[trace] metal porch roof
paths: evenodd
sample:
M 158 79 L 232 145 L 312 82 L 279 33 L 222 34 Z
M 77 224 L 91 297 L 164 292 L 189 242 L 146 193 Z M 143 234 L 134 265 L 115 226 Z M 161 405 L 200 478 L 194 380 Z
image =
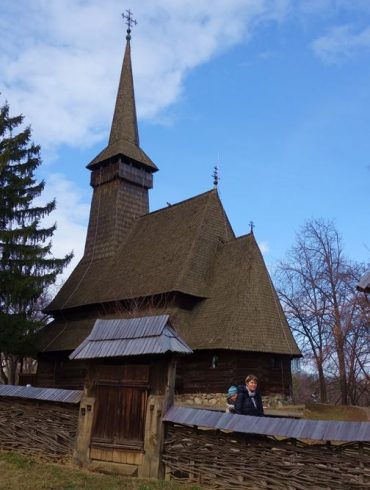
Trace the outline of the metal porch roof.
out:
M 129 319 L 97 320 L 90 335 L 72 352 L 69 359 L 88 359 L 114 357 L 132 356 L 150 354 L 163 354 L 167 352 L 186 353 L 192 353 L 192 351 L 188 346 L 176 333 L 170 326 L 168 315 L 153 316 Z

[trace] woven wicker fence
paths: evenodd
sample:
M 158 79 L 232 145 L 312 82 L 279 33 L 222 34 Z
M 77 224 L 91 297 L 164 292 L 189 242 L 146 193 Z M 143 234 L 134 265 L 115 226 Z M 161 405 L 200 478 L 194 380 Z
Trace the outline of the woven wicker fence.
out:
M 319 443 L 315 444 L 291 439 L 280 440 L 267 436 L 253 436 L 209 430 L 205 430 L 169 424 L 164 446 L 163 461 L 166 467 L 166 478 L 183 482 L 197 484 L 203 488 L 222 489 L 279 489 L 283 490 L 330 489 L 340 490 L 363 489 L 370 489 L 370 443 L 353 443 L 341 444 Z
M 71 459 L 76 438 L 78 418 L 78 405 L 65 404 L 32 400 L 20 400 L 0 398 L 0 449 L 7 450 L 14 450 L 23 454 L 41 457 L 43 459 L 58 462 Z

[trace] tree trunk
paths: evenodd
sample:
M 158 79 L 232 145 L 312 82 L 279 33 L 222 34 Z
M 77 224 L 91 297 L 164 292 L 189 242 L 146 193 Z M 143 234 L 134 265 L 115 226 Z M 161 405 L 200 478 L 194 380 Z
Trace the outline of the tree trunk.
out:
M 4 364 L 5 360 L 3 355 L 4 354 L 0 353 L 0 379 L 2 383 L 6 384 L 8 383 L 8 379 L 5 373 L 4 368 Z
M 319 387 L 320 393 L 320 402 L 323 403 L 327 403 L 327 395 L 326 382 L 322 364 L 318 364 Z
M 334 327 L 334 334 L 335 342 L 337 353 L 338 360 L 339 380 L 339 384 L 341 396 L 341 405 L 348 405 L 348 391 L 346 371 L 346 365 L 344 349 L 344 339 L 340 327 L 337 323 Z
M 6 357 L 7 375 L 8 380 L 8 384 L 12 385 L 16 385 L 17 377 L 17 373 L 18 357 L 10 354 Z
M 341 396 L 341 401 L 342 405 L 348 405 L 348 389 L 346 375 L 345 362 L 344 355 L 343 351 L 339 352 L 338 351 L 338 356 L 339 376 L 339 380 Z

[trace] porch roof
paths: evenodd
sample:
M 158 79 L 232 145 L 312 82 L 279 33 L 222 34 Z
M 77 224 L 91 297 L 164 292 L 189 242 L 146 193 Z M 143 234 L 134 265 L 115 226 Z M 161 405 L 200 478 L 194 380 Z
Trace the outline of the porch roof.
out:
M 156 354 L 164 354 L 168 352 L 181 353 L 193 353 L 190 348 L 172 328 L 169 322 L 169 315 L 159 315 L 128 319 L 96 320 L 93 328 L 90 334 L 70 355 L 70 359 L 88 359 Z

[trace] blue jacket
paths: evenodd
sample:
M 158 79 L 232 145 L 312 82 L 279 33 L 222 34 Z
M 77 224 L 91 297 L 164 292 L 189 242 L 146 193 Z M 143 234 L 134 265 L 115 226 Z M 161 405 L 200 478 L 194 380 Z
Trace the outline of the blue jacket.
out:
M 238 395 L 235 404 L 235 413 L 245 415 L 259 416 L 263 416 L 264 414 L 262 400 L 260 393 L 257 390 L 255 393 L 254 399 L 256 406 L 254 404 L 252 398 L 249 394 L 247 389 L 245 385 L 238 386 Z

